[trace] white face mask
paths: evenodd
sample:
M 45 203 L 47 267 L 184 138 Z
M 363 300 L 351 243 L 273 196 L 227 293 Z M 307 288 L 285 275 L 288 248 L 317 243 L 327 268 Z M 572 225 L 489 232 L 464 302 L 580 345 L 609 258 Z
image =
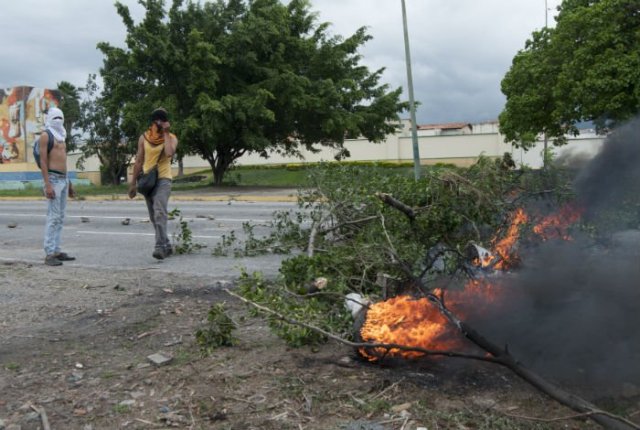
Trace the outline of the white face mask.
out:
M 47 129 L 51 131 L 56 140 L 63 141 L 65 140 L 67 135 L 66 131 L 64 127 L 64 118 L 63 114 L 61 110 L 57 108 L 51 108 L 47 114 L 46 124 L 45 125 Z

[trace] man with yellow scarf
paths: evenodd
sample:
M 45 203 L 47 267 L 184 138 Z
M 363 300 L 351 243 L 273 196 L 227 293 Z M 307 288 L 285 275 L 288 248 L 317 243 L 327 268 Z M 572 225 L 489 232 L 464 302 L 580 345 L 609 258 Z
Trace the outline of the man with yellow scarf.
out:
M 171 192 L 172 177 L 171 166 L 171 160 L 176 151 L 178 143 L 177 137 L 169 131 L 170 125 L 167 111 L 163 108 L 156 108 L 151 115 L 151 123 L 146 131 L 139 137 L 138 146 L 133 172 L 128 194 L 130 198 L 134 198 L 137 193 L 136 189 L 137 179 L 141 171 L 146 174 L 157 166 L 158 176 L 155 188 L 145 199 L 151 221 L 155 229 L 155 245 L 152 257 L 161 260 L 172 254 L 173 250 L 167 232 L 168 210 L 168 202 Z

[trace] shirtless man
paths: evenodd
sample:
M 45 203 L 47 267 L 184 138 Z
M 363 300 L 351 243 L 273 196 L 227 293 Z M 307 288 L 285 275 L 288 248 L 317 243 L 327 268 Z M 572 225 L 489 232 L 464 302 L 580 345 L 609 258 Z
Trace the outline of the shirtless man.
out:
M 45 128 L 51 132 L 54 138 L 54 145 L 49 153 L 48 148 L 48 133 L 43 132 L 39 138 L 41 167 L 44 193 L 48 200 L 48 209 L 44 236 L 45 264 L 51 266 L 61 266 L 63 261 L 70 261 L 76 259 L 61 250 L 61 233 L 65 214 L 67 195 L 72 198 L 76 195 L 73 187 L 67 176 L 66 131 L 64 127 L 64 115 L 60 109 L 53 107 L 48 110 L 45 124 Z

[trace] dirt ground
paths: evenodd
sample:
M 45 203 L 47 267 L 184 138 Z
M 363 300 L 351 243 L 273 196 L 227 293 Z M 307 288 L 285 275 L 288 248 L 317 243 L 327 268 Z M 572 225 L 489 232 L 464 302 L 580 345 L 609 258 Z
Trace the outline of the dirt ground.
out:
M 598 427 L 585 420 L 560 419 L 574 414 L 543 395 L 506 370 L 487 364 L 449 359 L 383 366 L 364 363 L 346 346 L 332 342 L 318 348 L 290 349 L 271 333 L 262 319 L 250 317 L 244 305 L 223 291 L 233 285 L 220 285 L 202 277 L 186 277 L 154 270 L 138 271 L 89 270 L 70 264 L 57 268 L 19 263 L 0 264 L 0 430 L 44 429 L 45 414 L 51 429 L 144 429 L 167 428 L 211 429 L 326 429 L 369 430 L 400 429 L 586 429 Z M 201 354 L 193 333 L 202 327 L 211 304 L 225 301 L 230 315 L 238 325 L 236 346 L 218 349 L 208 356 Z M 625 412 L 640 410 L 640 396 L 625 397 Z M 167 365 L 153 365 L 147 357 L 158 352 L 172 359 Z

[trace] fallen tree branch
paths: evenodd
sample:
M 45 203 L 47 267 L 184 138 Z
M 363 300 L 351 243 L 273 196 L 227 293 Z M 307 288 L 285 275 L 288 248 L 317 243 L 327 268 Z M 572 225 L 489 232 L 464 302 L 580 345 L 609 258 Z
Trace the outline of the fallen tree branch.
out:
M 560 403 L 588 417 L 607 429 L 619 430 L 640 429 L 638 425 L 620 416 L 603 411 L 584 399 L 567 392 L 561 388 L 547 381 L 529 369 L 520 364 L 507 350 L 495 345 L 453 314 L 445 305 L 441 297 L 431 294 L 427 298 L 437 305 L 441 312 L 451 323 L 457 327 L 463 336 L 482 349 L 488 352 L 495 358 L 493 362 L 504 366 L 541 391 Z
M 259 310 L 287 323 L 307 328 L 350 347 L 373 349 L 377 348 L 389 351 L 393 349 L 405 351 L 419 352 L 426 355 L 462 358 L 494 363 L 504 366 L 541 391 L 560 403 L 579 413 L 578 417 L 583 416 L 591 419 L 605 428 L 613 430 L 640 430 L 640 426 L 620 416 L 601 410 L 591 403 L 556 386 L 522 365 L 506 350 L 499 347 L 488 340 L 453 314 L 445 305 L 442 297 L 431 294 L 427 296 L 440 310 L 450 323 L 457 327 L 463 336 L 491 355 L 478 355 L 446 350 L 434 350 L 397 344 L 352 342 L 318 327 L 289 318 L 269 308 L 247 299 L 225 288 L 226 293 Z
M 496 358 L 489 356 L 464 353 L 456 351 L 444 350 L 431 350 L 419 347 L 414 347 L 398 344 L 375 343 L 361 342 L 352 342 L 316 326 L 298 321 L 287 317 L 269 308 L 247 299 L 233 292 L 228 289 L 224 289 L 225 292 L 247 304 L 248 304 L 263 312 L 273 316 L 289 324 L 307 328 L 345 345 L 356 348 L 366 348 L 370 349 L 377 348 L 388 350 L 394 349 L 422 353 L 426 355 L 442 356 L 472 359 L 482 361 L 494 362 Z
M 310 230 L 310 231 L 307 250 L 307 257 L 312 258 L 314 254 L 314 249 L 315 239 L 317 232 L 317 225 L 315 221 L 314 221 Z
M 415 210 L 402 202 L 396 199 L 389 194 L 385 193 L 378 192 L 374 194 L 384 203 L 398 210 L 403 213 L 411 220 L 415 220 L 416 216 Z
M 369 216 L 364 218 L 350 221 L 346 221 L 342 223 L 323 230 L 318 234 L 325 235 L 333 231 L 340 229 L 344 227 L 358 225 L 367 223 L 377 219 L 379 216 Z

